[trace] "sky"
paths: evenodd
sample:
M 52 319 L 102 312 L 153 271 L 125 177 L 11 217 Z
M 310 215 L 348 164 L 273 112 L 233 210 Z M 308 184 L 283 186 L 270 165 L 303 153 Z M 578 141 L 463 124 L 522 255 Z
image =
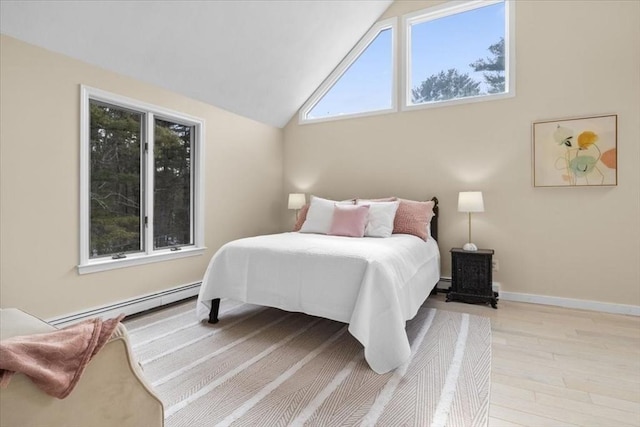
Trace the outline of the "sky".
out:
M 345 114 L 363 111 L 363 108 L 369 111 L 390 108 L 392 89 L 392 51 L 391 47 L 392 37 L 392 29 L 387 29 L 380 32 L 367 48 L 342 76 L 323 98 L 316 105 L 311 112 L 310 117 L 322 117 L 338 113 Z
M 467 73 L 476 80 L 483 81 L 482 72 L 475 73 L 469 64 L 481 58 L 491 57 L 488 47 L 504 37 L 504 3 L 502 2 L 469 11 L 412 25 L 410 30 L 411 46 L 411 65 L 409 83 L 411 88 L 418 86 L 421 82 L 431 75 L 454 68 Z M 380 110 L 390 108 L 392 99 L 392 39 L 391 28 L 380 32 L 368 47 L 310 112 L 308 118 L 316 118 L 331 115 Z

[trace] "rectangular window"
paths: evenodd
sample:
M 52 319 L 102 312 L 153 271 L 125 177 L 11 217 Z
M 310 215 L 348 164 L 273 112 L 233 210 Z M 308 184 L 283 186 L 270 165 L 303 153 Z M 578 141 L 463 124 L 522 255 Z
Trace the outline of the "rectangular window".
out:
M 457 2 L 417 12 L 405 18 L 407 33 L 406 101 L 405 106 L 418 106 L 448 102 L 466 102 L 513 95 L 511 56 L 509 50 L 511 44 L 509 21 L 511 2 L 503 0 Z
M 192 138 L 194 134 L 193 126 L 189 126 L 162 119 L 155 119 L 154 172 L 154 249 L 189 245 L 193 243 L 192 226 L 191 187 L 192 189 L 191 159 Z
M 202 120 L 83 86 L 82 90 L 81 145 L 81 256 L 79 268 L 80 273 L 99 271 L 202 253 L 204 249 L 201 204 L 202 186 L 202 142 L 204 127 Z
M 143 230 L 144 220 L 143 198 L 144 194 L 143 181 L 143 156 L 144 114 L 96 101 L 90 100 L 90 250 L 89 257 L 94 258 L 139 252 L 144 250 Z

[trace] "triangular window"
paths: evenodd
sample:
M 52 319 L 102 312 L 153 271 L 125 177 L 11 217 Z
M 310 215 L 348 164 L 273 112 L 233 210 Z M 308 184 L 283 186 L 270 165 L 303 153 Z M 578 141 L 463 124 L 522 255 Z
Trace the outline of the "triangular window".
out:
M 331 74 L 301 109 L 300 122 L 323 120 L 394 111 L 396 107 L 394 38 L 396 18 L 376 24 L 352 51 Z

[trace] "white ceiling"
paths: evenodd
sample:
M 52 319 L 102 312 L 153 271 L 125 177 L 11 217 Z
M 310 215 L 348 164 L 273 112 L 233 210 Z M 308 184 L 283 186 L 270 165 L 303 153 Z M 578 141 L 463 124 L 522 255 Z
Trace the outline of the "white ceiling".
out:
M 394 0 L 331 0 L 141 1 L 22 1 L 0 0 L 0 32 L 35 45 L 162 87 L 276 127 L 283 127 L 306 100 Z

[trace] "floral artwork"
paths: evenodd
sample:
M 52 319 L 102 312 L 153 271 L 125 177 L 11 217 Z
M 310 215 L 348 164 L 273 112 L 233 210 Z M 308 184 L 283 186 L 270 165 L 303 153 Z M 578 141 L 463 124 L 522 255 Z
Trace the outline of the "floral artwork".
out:
M 617 186 L 617 115 L 607 115 L 574 119 L 537 122 L 533 124 L 534 186 L 539 187 Z

